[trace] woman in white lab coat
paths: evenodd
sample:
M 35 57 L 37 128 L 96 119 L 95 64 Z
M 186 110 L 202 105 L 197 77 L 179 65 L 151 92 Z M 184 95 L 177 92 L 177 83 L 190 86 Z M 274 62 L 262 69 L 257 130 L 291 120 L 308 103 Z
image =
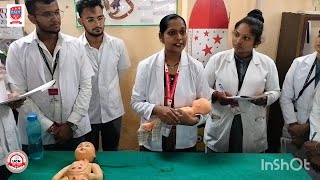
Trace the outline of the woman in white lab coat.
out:
M 236 23 L 232 39 L 233 49 L 218 53 L 211 57 L 205 68 L 205 75 L 211 88 L 213 105 L 212 120 L 206 122 L 204 137 L 204 141 L 207 147 L 207 152 L 264 152 L 267 148 L 267 128 L 266 107 L 275 102 L 280 97 L 280 92 L 277 69 L 273 60 L 267 56 L 258 52 L 253 49 L 261 43 L 261 37 L 263 30 L 263 23 L 264 21 L 261 10 L 253 10 L 244 18 Z M 266 95 L 255 100 L 238 100 L 227 98 L 229 96 L 253 96 Z
M 186 24 L 183 18 L 175 14 L 171 14 L 163 18 L 160 23 L 159 39 L 164 45 L 164 49 L 157 53 L 145 59 L 138 64 L 135 84 L 132 91 L 131 103 L 133 110 L 141 115 L 141 123 L 151 121 L 152 117 L 156 117 L 169 126 L 161 129 L 159 139 L 152 141 L 150 137 L 145 145 L 141 147 L 141 150 L 152 151 L 194 151 L 197 138 L 197 127 L 195 126 L 198 122 L 199 118 L 192 117 L 180 110 L 176 110 L 176 108 L 187 106 L 191 106 L 193 100 L 203 97 L 209 99 L 210 95 L 209 88 L 204 76 L 204 70 L 202 64 L 183 51 L 187 42 Z
M 6 163 L 6 157 L 9 153 L 10 152 L 14 150 L 21 150 L 21 142 L 19 136 L 18 131 L 14 117 L 14 116 L 10 108 L 11 107 L 17 108 L 21 106 L 24 100 L 21 100 L 10 103 L 10 107 L 6 105 L 0 105 L 0 174 L 1 178 L 8 179 L 9 177 L 12 173 L 7 169 L 5 165 Z M 3 66 L 0 61 L 0 92 L 6 94 L 0 94 L 1 97 L 7 96 L 7 94 L 5 86 L 4 87 L 5 70 L 4 66 Z M 16 96 L 12 94 L 8 98 Z M 4 99 L 0 98 L 0 102 Z

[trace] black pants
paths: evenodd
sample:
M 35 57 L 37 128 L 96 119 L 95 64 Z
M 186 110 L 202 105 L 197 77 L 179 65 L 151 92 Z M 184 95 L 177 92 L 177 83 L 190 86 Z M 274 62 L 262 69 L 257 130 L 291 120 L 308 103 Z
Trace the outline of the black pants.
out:
M 8 180 L 8 179 L 12 174 L 13 173 L 9 171 L 5 165 L 1 165 L 3 166 L 0 166 L 0 180 Z
M 241 115 L 239 114 L 237 115 L 235 115 L 233 120 L 232 123 L 230 131 L 229 144 L 229 153 L 242 153 L 243 151 L 243 128 L 242 124 Z M 217 153 L 211 149 L 208 146 L 207 148 L 207 152 L 210 153 Z
M 120 137 L 121 126 L 122 120 L 122 116 L 118 118 L 109 122 L 100 124 L 91 124 L 92 131 L 88 133 L 85 137 L 87 141 L 92 142 L 96 149 L 97 151 L 99 148 L 99 136 L 101 131 L 102 143 L 102 147 L 103 151 L 117 151 L 118 149 Z
M 85 137 L 83 136 L 82 136 L 78 138 L 73 138 L 67 142 L 63 144 L 58 144 L 44 145 L 44 150 L 51 151 L 74 151 L 80 143 L 81 143 L 85 141 Z M 22 149 L 24 152 L 28 154 L 28 145 L 22 145 Z
M 237 115 L 234 116 L 234 117 L 230 131 L 229 146 L 229 152 L 232 153 L 242 153 L 243 151 L 243 128 L 242 124 L 241 115 L 239 114 Z

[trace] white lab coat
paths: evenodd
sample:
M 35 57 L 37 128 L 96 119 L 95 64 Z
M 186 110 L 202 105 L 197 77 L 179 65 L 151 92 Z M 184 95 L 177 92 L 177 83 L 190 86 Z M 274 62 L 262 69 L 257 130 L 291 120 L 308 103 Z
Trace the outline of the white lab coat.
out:
M 0 105 L 0 166 L 5 165 L 6 163 L 6 157 L 10 151 L 17 150 L 21 150 L 21 143 L 18 131 L 14 117 L 12 111 L 8 106 L 4 105 Z M 5 96 L 7 95 L 6 88 L 2 79 L 0 78 L 0 83 L 4 84 L 0 84 L 0 92 L 6 94 L 1 94 L 0 96 Z M 0 71 L 0 77 L 2 74 Z M 0 100 L 5 100 L 3 99 L 0 98 Z M 2 65 L 1 63 L 0 61 L 0 65 Z
M 284 81 L 280 98 L 280 103 L 285 124 L 283 131 L 283 136 L 290 138 L 292 137 L 287 133 L 287 125 L 291 123 L 297 122 L 301 124 L 306 123 L 309 117 L 312 108 L 312 104 L 316 90 L 319 86 L 319 82 L 316 89 L 315 86 L 315 82 L 312 83 L 306 88 L 301 96 L 296 103 L 297 112 L 294 112 L 294 108 L 292 100 L 297 98 L 299 93 L 303 87 L 306 79 L 317 55 L 317 52 L 304 56 L 296 58 L 291 65 L 287 73 Z M 315 67 L 309 79 L 312 79 L 315 75 L 316 71 L 316 67 Z
M 310 139 L 311 139 L 315 131 L 317 133 L 313 140 L 316 141 L 320 142 L 320 109 L 320 88 L 318 88 L 313 104 L 312 110 L 310 114 Z
M 165 58 L 164 49 L 159 52 L 145 59 L 138 64 L 135 84 L 132 91 L 131 104 L 132 108 L 141 115 L 141 123 L 149 121 L 153 109 L 155 105 L 164 105 L 164 62 Z M 181 55 L 179 76 L 174 97 L 174 106 L 177 108 L 185 106 L 191 106 L 193 101 L 202 97 L 209 99 L 210 95 L 209 88 L 204 77 L 202 64 L 183 51 Z M 197 139 L 197 126 L 191 126 L 177 125 L 176 144 L 176 149 L 181 149 L 193 147 L 196 143 Z M 162 151 L 162 138 L 157 139 L 159 140 L 153 141 L 149 140 L 147 145 L 145 147 L 153 151 Z M 207 118 L 208 116 L 203 117 Z
M 91 78 L 94 74 L 83 45 L 76 38 L 60 33 L 59 34 L 62 38 L 62 46 L 60 51 L 59 66 L 59 92 L 61 96 L 62 106 L 62 120 L 64 124 L 73 110 L 79 91 L 79 85 L 81 80 Z M 9 83 L 16 84 L 18 87 L 22 87 L 24 91 L 29 91 L 45 83 L 44 61 L 38 49 L 36 39 L 36 32 L 34 31 L 27 36 L 15 41 L 10 45 L 7 60 L 7 74 Z M 47 91 L 43 92 L 37 92 L 30 96 L 30 98 L 46 116 L 53 113 L 50 109 L 50 102 L 52 98 Z M 19 117 L 18 126 L 21 138 L 23 144 L 28 144 L 26 130 L 26 120 L 27 114 L 34 110 L 27 109 L 29 108 L 24 106 L 23 111 L 19 109 Z M 79 122 L 75 122 L 79 128 L 73 133 L 73 139 L 82 136 L 91 131 L 90 122 L 87 113 L 80 120 Z M 42 139 L 44 144 L 54 144 L 55 141 L 52 135 L 46 132 L 54 120 L 42 119 L 38 119 L 42 127 Z
M 210 58 L 205 68 L 205 74 L 212 92 L 216 89 L 220 91 L 218 84 L 222 84 L 225 91 L 230 93 L 233 95 L 247 95 L 252 96 L 258 93 L 268 92 L 267 106 L 273 103 L 279 98 L 280 94 L 278 75 L 274 61 L 267 56 L 253 50 L 253 54 L 252 59 L 249 65 L 241 88 L 238 93 L 238 78 L 235 59 L 234 58 L 234 49 L 230 49 L 216 54 Z M 266 107 L 258 106 L 248 101 L 239 101 L 239 110 L 240 108 L 243 127 L 243 152 L 261 152 L 267 149 L 267 136 Z M 204 137 L 205 144 L 211 149 L 218 152 L 227 152 L 229 149 L 229 140 L 230 130 L 234 116 L 233 109 L 229 106 L 222 106 L 218 101 L 213 104 L 212 116 L 212 120 L 206 122 Z
M 6 157 L 9 152 L 15 150 L 21 150 L 21 142 L 15 120 L 12 111 L 9 106 L 4 105 L 0 105 L 0 166 L 4 165 L 6 162 Z
M 78 38 L 85 46 L 89 58 L 95 74 L 92 78 L 92 95 L 88 112 L 91 124 L 107 123 L 121 116 L 125 113 L 121 95 L 119 80 L 119 72 L 124 70 L 130 67 L 131 65 L 127 51 L 123 41 L 115 37 L 108 35 L 105 32 L 104 37 L 103 44 L 101 44 L 102 48 L 102 53 L 100 59 L 100 63 L 99 65 L 90 51 L 90 46 L 84 34 L 83 34 Z

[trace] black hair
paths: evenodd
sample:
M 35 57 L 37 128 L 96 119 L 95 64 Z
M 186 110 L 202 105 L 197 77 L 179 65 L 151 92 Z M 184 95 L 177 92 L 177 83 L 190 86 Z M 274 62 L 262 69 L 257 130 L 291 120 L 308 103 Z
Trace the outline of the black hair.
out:
M 50 4 L 55 1 L 57 0 L 25 0 L 25 4 L 28 14 L 33 15 L 35 15 L 36 7 L 36 3 L 40 2 L 46 4 Z
M 161 35 L 162 34 L 166 31 L 166 30 L 168 27 L 169 22 L 173 19 L 177 19 L 180 18 L 183 22 L 186 27 L 186 23 L 184 19 L 180 16 L 176 14 L 170 14 L 162 18 L 159 25 Z
M 79 0 L 76 4 L 76 10 L 81 18 L 81 15 L 84 9 L 87 8 L 93 9 L 94 8 L 97 6 L 99 6 L 102 10 L 103 8 L 101 1 L 102 0 Z
M 255 10 L 250 11 L 245 18 L 242 19 L 235 24 L 235 29 L 237 29 L 239 25 L 243 23 L 248 24 L 251 28 L 251 33 L 254 35 L 255 39 L 255 45 L 259 45 L 261 42 L 261 38 L 263 30 L 264 19 L 262 15 L 262 12 L 258 9 L 253 9 Z

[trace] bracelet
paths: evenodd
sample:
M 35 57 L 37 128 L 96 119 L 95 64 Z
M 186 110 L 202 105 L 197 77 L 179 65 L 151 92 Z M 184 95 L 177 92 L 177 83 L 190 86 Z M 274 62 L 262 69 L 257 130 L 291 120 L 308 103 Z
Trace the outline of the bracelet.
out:
M 317 151 L 320 155 L 320 151 L 317 149 L 317 145 L 319 142 L 318 140 L 315 145 L 316 152 Z
M 51 134 L 53 133 L 54 128 L 55 124 L 53 124 L 48 128 L 47 132 Z
M 56 126 L 58 126 L 56 122 L 55 122 L 48 128 L 47 132 L 51 134 L 53 134 L 55 127 Z

